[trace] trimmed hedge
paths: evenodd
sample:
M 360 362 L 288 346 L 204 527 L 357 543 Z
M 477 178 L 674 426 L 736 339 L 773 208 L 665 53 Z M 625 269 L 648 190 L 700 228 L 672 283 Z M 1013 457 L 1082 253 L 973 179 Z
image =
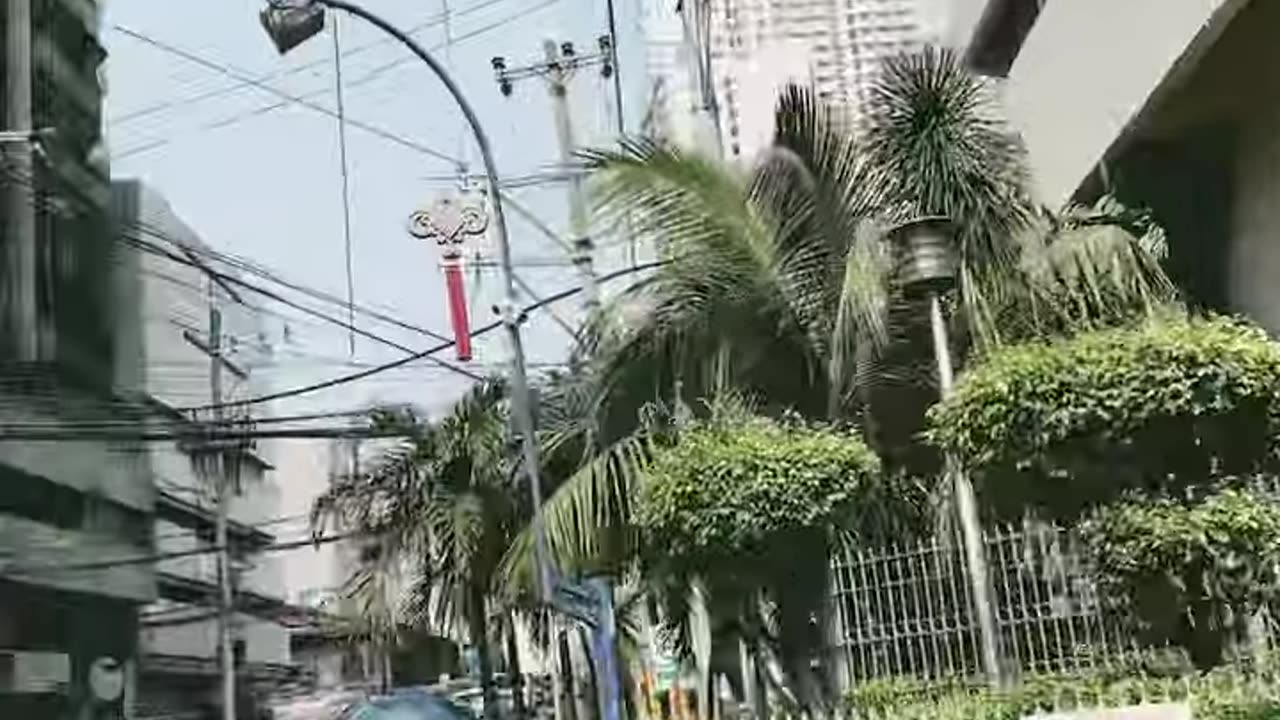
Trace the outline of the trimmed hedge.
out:
M 1226 489 L 1201 499 L 1138 498 L 1098 509 L 1080 527 L 1094 560 L 1095 571 L 1102 582 L 1103 596 L 1132 613 L 1150 642 L 1170 642 L 1185 649 L 1196 666 L 1207 670 L 1221 663 L 1232 639 L 1244 640 L 1246 620 L 1280 597 L 1280 505 L 1273 496 L 1256 491 Z
M 998 690 L 957 681 L 922 681 L 899 679 L 876 681 L 857 687 L 846 696 L 847 709 L 862 717 L 891 720 L 1020 720 L 1030 715 L 1077 708 L 1119 707 L 1149 701 L 1189 701 L 1195 720 L 1280 720 L 1280 685 L 1272 678 L 1242 676 L 1228 670 L 1189 677 L 1108 677 L 1104 675 L 1043 675 L 1026 678 L 1011 689 Z
M 892 516 L 893 507 L 906 499 L 884 491 L 878 458 L 857 435 L 827 429 L 781 425 L 768 420 L 754 419 L 741 423 L 707 423 L 682 432 L 678 443 L 657 456 L 637 507 L 637 519 L 647 538 L 647 554 L 681 573 L 748 565 L 770 553 L 793 552 L 808 541 L 828 545 L 840 529 L 857 529 L 863 513 Z
M 965 374 L 952 397 L 931 409 L 929 437 L 938 448 L 955 453 L 971 473 L 986 505 L 1003 517 L 1018 517 L 1028 503 L 1040 507 L 1053 517 L 1073 519 L 1091 507 L 1113 500 L 1130 490 L 1160 493 L 1219 484 L 1280 471 L 1280 347 L 1256 327 L 1229 318 L 1154 320 L 1140 327 L 1093 332 L 1050 343 L 1036 343 L 1000 349 Z

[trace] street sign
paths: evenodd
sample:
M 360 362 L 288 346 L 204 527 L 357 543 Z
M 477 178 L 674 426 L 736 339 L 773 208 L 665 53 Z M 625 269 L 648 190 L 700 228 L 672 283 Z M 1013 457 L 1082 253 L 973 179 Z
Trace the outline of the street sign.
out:
M 552 604 L 555 609 L 593 628 L 600 624 L 601 606 L 600 598 L 595 588 L 585 583 L 576 583 L 558 577 L 553 580 Z
M 594 639 L 599 681 L 598 691 L 601 708 L 601 719 L 606 720 L 622 720 L 622 698 L 616 646 L 616 620 L 614 611 L 612 586 L 607 578 L 594 578 L 588 582 L 595 591 L 598 602 L 600 622 L 595 625 Z
M 608 578 L 593 578 L 581 583 L 576 583 L 556 576 L 552 582 L 552 605 L 558 611 L 588 626 L 592 630 L 593 642 L 592 653 L 598 679 L 597 687 L 601 720 L 622 720 L 622 694 L 617 659 L 616 636 L 612 588 Z

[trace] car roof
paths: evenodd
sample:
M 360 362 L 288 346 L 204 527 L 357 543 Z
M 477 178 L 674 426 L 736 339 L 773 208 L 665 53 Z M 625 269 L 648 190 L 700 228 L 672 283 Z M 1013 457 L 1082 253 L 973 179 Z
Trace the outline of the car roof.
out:
M 470 714 L 445 698 L 433 693 L 418 689 L 413 689 L 369 698 L 347 709 L 343 717 L 350 720 L 465 720 L 470 718 Z

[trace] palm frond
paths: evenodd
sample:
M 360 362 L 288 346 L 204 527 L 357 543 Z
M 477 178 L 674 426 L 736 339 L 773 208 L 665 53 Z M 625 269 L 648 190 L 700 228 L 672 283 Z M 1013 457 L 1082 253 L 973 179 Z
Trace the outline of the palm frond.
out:
M 549 555 L 548 561 L 561 573 L 577 575 L 600 569 L 612 559 L 630 555 L 632 505 L 656 449 L 655 438 L 644 432 L 624 437 L 592 457 L 543 503 L 542 519 Z M 497 577 L 508 596 L 532 596 L 536 588 L 532 528 L 525 527 L 514 540 L 502 561 Z M 610 540 L 622 543 L 623 547 L 606 547 Z
M 772 216 L 783 219 L 779 233 L 783 269 L 780 276 L 791 286 L 792 311 L 819 354 L 826 354 L 834 322 L 833 311 L 850 247 L 869 215 L 861 185 L 865 178 L 857 146 L 834 115 L 834 110 L 819 100 L 811 89 L 791 84 L 781 91 L 775 113 L 775 138 L 755 168 L 751 192 L 754 201 L 772 209 Z
M 1059 217 L 1048 213 L 1019 237 L 1019 262 L 1012 268 L 989 269 L 984 273 L 968 270 L 969 295 L 983 302 L 982 313 L 970 309 L 968 317 L 981 349 L 1027 338 L 1062 335 L 1135 321 L 1179 306 L 1178 292 L 1159 261 L 1164 251 L 1164 233 L 1146 213 L 1129 210 L 1110 198 L 1104 198 L 1091 208 L 1072 207 Z
M 610 390 L 611 413 L 621 405 L 632 423 L 640 406 L 657 399 L 669 398 L 677 381 L 683 383 L 691 398 L 709 394 L 705 381 L 728 374 L 740 382 L 811 383 L 825 371 L 818 347 L 824 325 L 807 279 L 825 257 L 782 245 L 785 224 L 751 194 L 749 180 L 723 164 L 671 148 L 637 141 L 615 151 L 592 154 L 598 208 L 605 215 L 631 210 L 633 222 L 671 262 L 623 293 L 623 301 L 648 309 L 624 331 L 597 335 L 585 347 L 599 361 L 600 384 Z M 789 364 L 780 373 L 778 363 Z
M 475 608 L 475 586 L 488 587 L 498 561 L 522 519 L 518 492 L 512 487 L 513 466 L 507 452 L 506 386 L 498 381 L 479 384 L 456 403 L 444 417 L 425 423 L 410 412 L 378 413 L 373 422 L 396 427 L 407 440 L 384 448 L 377 457 L 361 464 L 360 471 L 337 479 L 312 508 L 313 529 L 317 532 L 326 527 L 359 531 L 366 537 L 372 561 L 361 568 L 353 580 L 366 596 L 373 587 L 395 595 L 382 601 L 397 608 L 397 621 L 459 637 L 468 626 L 466 619 Z M 393 585 L 375 584 L 374 579 L 388 577 L 393 569 L 401 575 Z

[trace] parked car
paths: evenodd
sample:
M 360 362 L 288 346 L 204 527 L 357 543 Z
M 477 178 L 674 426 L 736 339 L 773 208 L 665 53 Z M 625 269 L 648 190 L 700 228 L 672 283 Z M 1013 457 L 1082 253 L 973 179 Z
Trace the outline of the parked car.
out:
M 296 698 L 272 708 L 271 720 L 476 720 L 480 715 L 478 702 L 473 709 L 469 697 L 456 698 L 435 688 L 424 686 L 394 689 L 384 694 L 348 690 L 316 694 L 305 698 Z
M 386 695 L 367 698 L 347 707 L 340 720 L 471 720 L 470 713 L 447 699 L 436 694 L 421 690 L 407 690 Z

